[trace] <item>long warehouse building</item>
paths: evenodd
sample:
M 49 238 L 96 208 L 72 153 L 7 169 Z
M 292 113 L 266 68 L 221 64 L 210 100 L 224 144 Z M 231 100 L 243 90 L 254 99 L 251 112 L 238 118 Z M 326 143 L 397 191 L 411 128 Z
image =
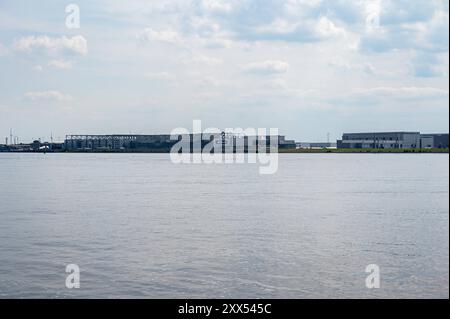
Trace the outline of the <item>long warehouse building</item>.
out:
M 432 148 L 449 148 L 449 134 L 422 134 L 419 132 L 381 132 L 359 133 L 344 133 L 342 139 L 337 141 L 337 147 L 340 149 L 409 149 Z
M 67 135 L 65 140 L 64 147 L 66 151 L 81 152 L 123 151 L 128 152 L 169 152 L 174 144 L 179 140 L 171 140 L 171 135 L 166 134 L 164 135 Z M 225 146 L 232 145 L 231 142 L 235 145 L 239 144 L 236 140 L 241 137 L 233 136 L 224 136 L 218 135 L 215 140 L 221 143 Z M 286 140 L 284 136 L 278 136 L 278 148 L 296 148 L 295 140 Z M 245 136 L 243 141 L 238 141 L 247 149 L 249 142 L 249 137 Z M 254 137 L 252 143 L 257 145 L 264 140 L 260 137 Z M 202 147 L 208 143 L 208 140 L 202 140 Z M 193 138 L 192 133 L 190 137 L 192 144 Z M 269 142 L 269 135 L 267 139 Z

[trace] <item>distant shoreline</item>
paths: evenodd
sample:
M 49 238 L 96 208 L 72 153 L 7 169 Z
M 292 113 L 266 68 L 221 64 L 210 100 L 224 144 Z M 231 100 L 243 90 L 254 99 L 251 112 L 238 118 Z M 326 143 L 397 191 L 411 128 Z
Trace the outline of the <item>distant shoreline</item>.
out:
M 444 149 L 279 149 L 277 153 L 284 154 L 448 154 L 450 149 L 446 148 Z M 171 152 L 167 150 L 159 150 L 156 149 L 152 150 L 143 150 L 139 151 L 119 150 L 112 151 L 106 150 L 97 151 L 90 150 L 68 151 L 47 151 L 46 152 L 40 151 L 4 151 L 0 153 L 51 153 L 74 154 L 167 154 Z
M 300 153 L 304 154 L 327 153 L 341 153 L 346 154 L 350 153 L 361 154 L 374 153 L 374 154 L 378 153 L 382 153 L 389 154 L 387 153 L 402 154 L 422 154 L 426 153 L 433 154 L 444 154 L 449 153 L 449 148 L 443 149 L 288 149 L 280 150 L 279 153 Z

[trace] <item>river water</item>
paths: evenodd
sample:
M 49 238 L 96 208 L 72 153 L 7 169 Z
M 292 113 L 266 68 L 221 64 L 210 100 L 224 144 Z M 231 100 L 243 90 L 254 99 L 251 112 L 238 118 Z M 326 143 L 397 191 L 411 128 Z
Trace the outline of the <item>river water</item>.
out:
M 449 298 L 449 154 L 280 154 L 278 172 L 273 175 L 260 175 L 256 164 L 213 165 L 201 164 L 174 165 L 167 154 L 18 154 L 0 153 L 0 298 L 301 298 Z M 66 289 L 67 264 L 77 264 L 80 269 L 80 289 Z M 380 269 L 380 289 L 366 288 L 366 267 L 375 263 Z

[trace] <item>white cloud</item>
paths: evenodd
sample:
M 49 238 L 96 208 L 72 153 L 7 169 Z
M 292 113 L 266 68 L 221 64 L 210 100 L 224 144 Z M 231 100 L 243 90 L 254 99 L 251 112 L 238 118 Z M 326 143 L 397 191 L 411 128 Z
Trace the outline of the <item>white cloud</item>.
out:
M 329 66 L 334 68 L 338 70 L 342 70 L 344 72 L 353 72 L 361 74 L 377 75 L 382 74 L 372 65 L 374 64 L 368 63 L 360 63 L 360 64 L 353 62 L 349 62 L 337 59 L 332 59 L 328 64 Z M 383 73 L 387 74 L 387 71 Z
M 72 68 L 73 64 L 71 61 L 59 60 L 53 60 L 49 62 L 48 65 L 55 68 L 67 70 Z
M 171 29 L 162 30 L 158 31 L 151 28 L 147 28 L 137 36 L 140 41 L 146 41 L 150 42 L 155 41 L 163 42 L 173 44 L 178 44 L 176 45 L 182 44 L 183 40 L 179 33 Z
M 0 42 L 0 56 L 6 55 L 7 51 L 6 47 Z
M 337 36 L 344 35 L 346 34 L 345 29 L 337 27 L 330 19 L 324 16 L 320 18 L 316 26 L 316 32 L 321 36 L 326 38 L 327 37 L 333 37 Z
M 213 57 L 202 55 L 198 55 L 193 58 L 193 61 L 196 62 L 203 63 L 212 66 L 222 64 L 223 62 L 221 59 Z
M 381 87 L 363 88 L 357 89 L 320 97 L 331 108 L 339 109 L 354 112 L 368 108 L 371 108 L 381 116 L 385 116 L 389 112 L 393 112 L 401 109 L 405 110 L 407 116 L 422 118 L 426 117 L 426 113 L 432 108 L 448 112 L 448 106 L 449 90 L 443 88 L 428 86 L 400 86 L 396 87 L 392 86 L 379 86 Z M 395 119 L 394 123 L 400 121 L 399 119 Z M 384 124 L 380 122 L 377 124 L 381 126 Z
M 39 72 L 43 71 L 43 67 L 40 65 L 36 65 L 34 68 L 35 71 Z
M 203 34 L 213 34 L 219 32 L 221 28 L 218 22 L 212 18 L 203 16 L 199 17 L 198 16 L 194 16 L 190 18 L 190 26 L 193 28 L 197 31 L 199 31 Z
M 232 46 L 233 41 L 225 37 L 215 36 L 207 38 L 202 38 L 200 39 L 200 43 L 205 47 L 211 49 L 231 48 Z
M 71 100 L 71 96 L 58 91 L 52 90 L 48 91 L 33 91 L 27 92 L 23 95 L 27 98 L 34 101 L 37 100 L 47 100 L 64 101 Z
M 339 27 L 325 15 L 320 17 L 314 18 L 307 17 L 294 19 L 285 17 L 277 17 L 269 23 L 266 23 L 250 28 L 251 32 L 241 35 L 249 40 L 279 41 L 298 42 L 303 42 L 308 43 L 324 41 L 328 39 L 344 36 L 348 33 L 346 31 L 343 27 Z
M 209 11 L 224 12 L 228 12 L 232 11 L 233 8 L 231 3 L 229 2 L 231 1 L 221 0 L 202 0 L 202 4 L 203 8 Z
M 255 84 L 241 95 L 244 98 L 248 100 L 260 99 L 265 100 L 284 99 L 288 99 L 295 98 L 293 99 L 302 98 L 302 99 L 320 96 L 320 92 L 315 91 L 317 90 L 293 87 L 290 82 L 283 78 L 275 77 L 269 80 L 264 82 L 260 84 L 255 83 Z M 300 105 L 297 107 L 301 107 Z
M 221 84 L 221 82 L 215 78 L 211 76 L 206 76 L 200 80 L 201 85 L 208 87 L 219 87 Z
M 177 77 L 173 74 L 166 72 L 160 72 L 158 73 L 147 73 L 143 76 L 146 78 L 154 80 L 169 81 L 174 81 L 176 78 Z
M 243 65 L 243 70 L 250 73 L 266 75 L 287 73 L 290 67 L 288 63 L 282 61 L 270 60 L 266 60 L 268 61 L 250 63 L 244 66 Z
M 34 51 L 38 51 L 46 53 L 53 55 L 63 53 L 68 53 L 82 55 L 86 55 L 88 51 L 87 41 L 82 35 L 78 35 L 70 38 L 63 36 L 59 38 L 54 38 L 47 36 L 33 36 L 23 37 L 15 41 L 14 46 L 15 51 L 30 53 Z
M 359 46 L 360 52 L 364 54 L 385 53 L 395 53 L 399 51 L 412 52 L 416 55 L 412 60 L 413 67 L 411 73 L 417 77 L 445 77 L 448 72 L 448 64 L 443 66 L 441 59 L 442 54 L 448 54 L 449 42 L 449 24 L 448 1 L 416 1 L 414 5 L 410 5 L 410 1 L 402 0 L 395 1 L 382 1 L 381 4 L 379 20 L 379 27 L 374 28 L 368 32 L 359 34 L 360 38 Z
M 196 54 L 198 55 L 193 55 L 189 57 L 185 57 L 181 59 L 181 62 L 185 64 L 203 64 L 209 66 L 217 66 L 223 64 L 223 60 L 219 58 L 209 56 L 200 54 Z
M 449 94 L 449 90 L 433 87 L 373 87 L 375 88 L 363 89 L 359 89 L 354 91 L 349 97 L 359 99 L 368 103 L 384 101 L 403 100 L 403 101 L 412 100 L 430 100 L 435 99 L 448 98 Z
M 202 46 L 208 48 L 230 48 L 233 41 L 231 40 L 232 36 L 229 32 L 223 30 L 218 21 L 209 17 L 202 16 L 200 17 L 195 16 L 190 18 L 189 25 L 195 35 L 191 37 L 191 41 L 196 41 Z
M 287 20 L 277 17 L 276 19 L 269 24 L 255 28 L 255 30 L 259 33 L 263 33 L 268 32 L 270 33 L 283 35 L 284 34 L 289 34 L 295 32 L 296 30 L 300 25 L 300 23 L 296 21 L 295 22 L 291 22 Z

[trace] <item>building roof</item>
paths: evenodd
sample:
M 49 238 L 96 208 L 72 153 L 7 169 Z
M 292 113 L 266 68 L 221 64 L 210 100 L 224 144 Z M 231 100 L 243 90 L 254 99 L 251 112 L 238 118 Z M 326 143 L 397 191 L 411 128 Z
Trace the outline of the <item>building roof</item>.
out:
M 344 135 L 347 134 L 420 134 L 420 132 L 404 131 L 392 131 L 390 132 L 359 132 L 347 133 L 343 133 Z

